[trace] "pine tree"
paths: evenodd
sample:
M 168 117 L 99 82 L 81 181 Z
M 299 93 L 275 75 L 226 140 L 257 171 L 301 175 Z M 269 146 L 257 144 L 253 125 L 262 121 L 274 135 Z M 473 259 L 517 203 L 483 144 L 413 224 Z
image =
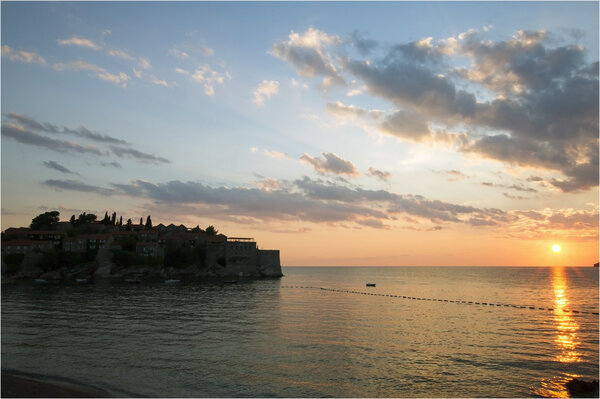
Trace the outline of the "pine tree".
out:
M 145 226 L 145 229 L 149 229 L 148 230 L 152 229 L 152 223 L 150 215 L 148 215 Z
M 72 215 L 70 219 L 70 223 L 71 225 L 75 225 L 76 223 L 75 215 Z
M 121 215 L 119 221 L 119 226 L 122 226 L 123 224 L 123 219 Z
M 113 212 L 112 214 L 111 221 L 111 225 L 113 225 L 113 227 L 116 223 L 116 212 Z
M 132 221 L 130 217 L 127 221 L 126 228 L 127 231 L 131 231 L 132 229 Z

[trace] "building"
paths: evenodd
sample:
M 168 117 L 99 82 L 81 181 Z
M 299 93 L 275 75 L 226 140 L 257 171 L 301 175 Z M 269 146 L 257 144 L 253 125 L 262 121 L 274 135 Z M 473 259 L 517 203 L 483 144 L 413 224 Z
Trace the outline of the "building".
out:
M 10 241 L 2 242 L 2 254 L 13 254 L 17 253 L 22 254 L 26 254 L 31 253 L 37 251 L 44 251 L 51 250 L 55 247 L 52 241 L 28 240 L 14 240 Z
M 67 252 L 71 252 L 80 253 L 86 252 L 87 248 L 87 239 L 80 237 L 68 237 L 63 240 L 63 250 Z
M 107 248 L 109 247 L 113 240 L 112 236 L 109 234 L 88 234 L 84 235 L 80 235 L 76 237 L 80 239 L 86 240 L 86 250 L 93 250 Z
M 136 254 L 140 256 L 149 257 L 153 257 L 155 258 L 159 256 L 159 247 L 157 242 L 138 242 L 136 245 Z

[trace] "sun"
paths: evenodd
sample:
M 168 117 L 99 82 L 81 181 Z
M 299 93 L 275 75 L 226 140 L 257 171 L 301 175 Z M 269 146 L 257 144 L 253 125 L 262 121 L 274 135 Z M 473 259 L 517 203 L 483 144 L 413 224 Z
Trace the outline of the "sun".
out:
M 562 249 L 559 245 L 555 244 L 551 248 L 554 253 L 559 253 Z

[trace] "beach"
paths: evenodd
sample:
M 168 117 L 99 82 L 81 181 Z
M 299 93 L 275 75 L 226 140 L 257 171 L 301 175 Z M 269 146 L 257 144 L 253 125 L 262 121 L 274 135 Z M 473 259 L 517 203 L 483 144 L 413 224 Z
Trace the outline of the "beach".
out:
M 110 397 L 106 392 L 95 388 L 78 386 L 61 382 L 60 383 L 43 381 L 39 379 L 31 377 L 3 371 L 1 374 L 1 395 L 3 398 L 12 397 L 20 398 L 25 397 L 39 398 L 46 397 L 54 398 L 89 397 Z

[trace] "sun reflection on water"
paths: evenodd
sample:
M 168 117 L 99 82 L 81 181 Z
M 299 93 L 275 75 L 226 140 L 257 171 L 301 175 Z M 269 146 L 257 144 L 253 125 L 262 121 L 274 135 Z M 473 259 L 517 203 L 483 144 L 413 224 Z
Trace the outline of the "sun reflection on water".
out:
M 568 308 L 569 301 L 566 294 L 567 282 L 566 276 L 563 268 L 553 268 L 553 274 L 554 300 L 554 317 L 553 319 L 556 324 L 557 335 L 555 341 L 557 343 L 559 351 L 555 359 L 562 363 L 567 363 L 580 362 L 582 354 L 576 350 L 580 343 L 578 339 L 578 334 L 579 326 L 569 314 L 563 311 Z
M 554 341 L 557 348 L 555 361 L 566 364 L 581 362 L 582 353 L 576 350 L 581 343 L 578 336 L 579 326 L 566 310 L 569 310 L 569 300 L 567 294 L 568 282 L 565 271 L 561 266 L 553 268 L 552 282 L 554 293 L 553 320 L 555 324 L 556 334 Z M 581 377 L 577 374 L 567 373 L 561 373 L 561 374 L 542 380 L 539 387 L 532 389 L 532 393 L 536 396 L 558 398 L 568 398 L 569 394 L 565 384 L 573 378 Z

